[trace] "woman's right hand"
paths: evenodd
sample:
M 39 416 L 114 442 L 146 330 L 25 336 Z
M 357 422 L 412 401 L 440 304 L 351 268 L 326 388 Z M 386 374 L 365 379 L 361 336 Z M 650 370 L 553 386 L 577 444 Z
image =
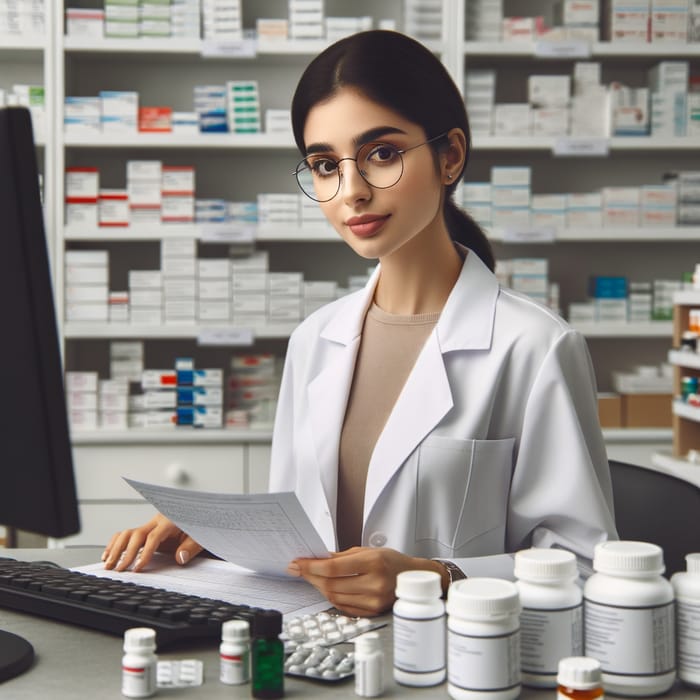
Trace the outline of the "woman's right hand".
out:
M 117 571 L 123 571 L 130 567 L 135 572 L 142 570 L 149 562 L 156 551 L 170 551 L 174 553 L 175 561 L 179 564 L 184 565 L 202 551 L 202 547 L 182 531 L 171 521 L 161 514 L 157 514 L 145 524 L 137 528 L 124 530 L 114 534 L 101 556 L 106 569 L 113 569 Z

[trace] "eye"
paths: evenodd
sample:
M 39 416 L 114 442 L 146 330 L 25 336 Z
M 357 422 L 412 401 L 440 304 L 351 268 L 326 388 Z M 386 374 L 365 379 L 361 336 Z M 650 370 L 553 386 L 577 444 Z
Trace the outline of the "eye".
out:
M 364 160 L 374 165 L 391 164 L 399 158 L 399 149 L 392 145 L 379 143 L 381 144 L 373 144 L 369 149 Z
M 314 158 L 307 161 L 310 170 L 315 177 L 323 178 L 331 176 L 337 172 L 338 166 L 337 162 L 329 158 Z

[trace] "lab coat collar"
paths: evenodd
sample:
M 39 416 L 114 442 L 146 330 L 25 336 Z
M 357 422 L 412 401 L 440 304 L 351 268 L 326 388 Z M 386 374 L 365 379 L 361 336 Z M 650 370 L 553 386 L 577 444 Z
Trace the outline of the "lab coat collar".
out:
M 466 257 L 459 276 L 442 311 L 436 328 L 439 346 L 442 353 L 462 349 L 488 349 L 492 342 L 497 297 L 499 292 L 499 285 L 496 278 L 474 252 L 459 244 L 455 244 Z M 365 315 L 373 299 L 380 272 L 378 264 L 364 289 L 348 297 L 340 313 L 335 314 L 321 332 L 321 338 L 346 345 L 361 336 Z
M 435 330 L 428 338 L 376 444 L 369 467 L 365 495 L 364 518 L 366 522 L 381 493 L 395 472 L 425 437 L 444 417 L 454 404 L 443 357 L 444 353 L 455 350 L 488 349 L 493 333 L 495 308 L 499 287 L 495 277 L 473 252 L 463 249 L 466 258 L 457 281 L 446 302 Z M 319 373 L 309 386 L 309 408 L 325 497 L 334 522 L 336 516 L 337 466 L 340 431 L 351 385 L 357 351 L 366 312 L 372 302 L 380 271 L 378 266 L 363 290 L 348 296 L 320 333 L 323 339 L 345 346 L 343 351 Z M 426 393 L 426 377 L 429 377 L 430 391 Z

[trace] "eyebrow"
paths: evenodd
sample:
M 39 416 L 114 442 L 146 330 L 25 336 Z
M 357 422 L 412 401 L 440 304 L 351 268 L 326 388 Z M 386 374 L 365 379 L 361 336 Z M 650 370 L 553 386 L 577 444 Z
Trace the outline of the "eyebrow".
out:
M 373 128 L 366 131 L 353 138 L 353 144 L 356 149 L 367 143 L 371 142 L 388 135 L 397 134 L 406 134 L 405 131 L 396 127 L 386 125 Z M 310 144 L 306 149 L 306 155 L 310 155 L 316 153 L 322 153 L 331 152 L 334 150 L 331 144 L 320 142 Z

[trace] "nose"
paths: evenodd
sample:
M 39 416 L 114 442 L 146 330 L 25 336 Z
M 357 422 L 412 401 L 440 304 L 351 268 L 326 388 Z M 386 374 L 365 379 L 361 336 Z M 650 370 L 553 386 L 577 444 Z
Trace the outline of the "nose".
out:
M 357 162 L 353 159 L 348 158 L 339 164 L 342 195 L 343 199 L 346 203 L 351 205 L 359 201 L 367 200 L 371 198 L 371 188 L 361 175 L 357 166 Z

